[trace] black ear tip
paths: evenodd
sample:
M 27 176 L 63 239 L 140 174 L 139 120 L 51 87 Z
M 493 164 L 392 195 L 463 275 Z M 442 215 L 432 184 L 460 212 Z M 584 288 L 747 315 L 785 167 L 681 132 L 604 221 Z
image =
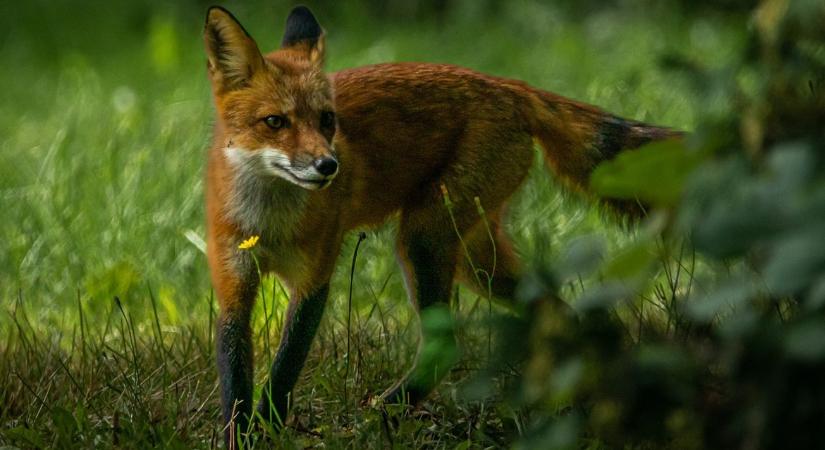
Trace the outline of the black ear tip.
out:
M 282 45 L 288 45 L 293 44 L 303 40 L 317 40 L 323 32 L 320 25 L 309 8 L 300 4 L 291 10 L 286 22 L 286 29 Z
M 308 7 L 304 5 L 298 5 L 292 9 L 288 17 L 287 21 L 294 20 L 304 22 L 312 22 L 318 25 L 318 23 L 314 15 Z

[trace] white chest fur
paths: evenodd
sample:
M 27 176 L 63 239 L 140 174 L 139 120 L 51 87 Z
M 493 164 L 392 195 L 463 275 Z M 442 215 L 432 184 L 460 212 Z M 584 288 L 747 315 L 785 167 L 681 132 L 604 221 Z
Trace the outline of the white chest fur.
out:
M 277 176 L 268 167 L 271 162 L 271 155 L 263 151 L 251 151 L 229 147 L 224 150 L 224 156 L 231 172 L 231 187 L 224 211 L 225 216 L 240 228 L 243 235 L 239 239 L 255 235 L 261 236 L 254 251 L 263 272 L 274 271 L 289 288 L 300 285 L 305 282 L 311 271 L 311 265 L 304 252 L 297 243 L 297 236 L 301 232 L 300 225 L 306 208 L 309 193 L 304 189 Z M 247 260 L 245 252 L 239 251 L 240 261 Z
M 304 211 L 307 195 L 305 190 L 271 174 L 265 167 L 266 163 L 260 151 L 252 152 L 242 149 L 228 147 L 223 151 L 232 172 L 230 196 L 226 204 L 225 215 L 248 235 L 258 234 L 265 241 L 275 243 L 291 239 Z

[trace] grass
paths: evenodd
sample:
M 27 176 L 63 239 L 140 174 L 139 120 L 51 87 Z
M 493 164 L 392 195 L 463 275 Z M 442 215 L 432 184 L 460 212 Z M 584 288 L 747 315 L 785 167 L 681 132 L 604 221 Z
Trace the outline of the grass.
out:
M 0 56 L 6 68 L 0 74 L 6 105 L 0 111 L 0 242 L 0 444 L 25 448 L 116 447 L 213 448 L 220 442 L 219 405 L 213 348 L 216 304 L 210 290 L 203 250 L 203 170 L 212 114 L 199 33 L 204 7 L 195 1 L 172 6 L 146 0 L 113 5 L 95 1 L 81 8 L 66 2 L 38 0 L 1 14 Z M 628 5 L 575 16 L 565 9 L 524 0 L 499 7 L 495 14 L 485 13 L 472 2 L 456 4 L 442 19 L 382 20 L 367 14 L 367 3 L 316 10 L 329 35 L 329 70 L 391 60 L 420 60 L 455 63 L 502 76 L 511 76 L 629 117 L 690 130 L 695 118 L 688 82 L 656 66 L 659 58 L 673 51 L 712 65 L 742 45 L 725 16 L 689 21 L 662 6 Z M 471 312 L 473 301 L 460 302 L 462 361 L 421 411 L 403 413 L 394 423 L 363 403 L 372 394 L 390 385 L 410 365 L 417 333 L 391 250 L 393 224 L 369 232 L 354 269 L 352 324 L 347 328 L 348 273 L 356 236 L 348 238 L 333 283 L 328 310 L 294 396 L 290 427 L 275 439 L 285 447 L 371 448 L 396 447 L 476 448 L 507 447 L 529 424 L 529 412 L 513 410 L 495 398 L 471 403 L 460 398 L 458 386 L 485 362 L 486 351 L 486 307 Z M 527 261 L 563 258 L 562 248 L 581 236 L 599 234 L 614 248 L 633 240 L 633 234 L 605 222 L 598 210 L 561 192 L 538 166 L 515 200 L 508 226 Z M 268 279 L 255 313 L 256 379 L 260 385 L 277 344 L 286 298 L 276 281 Z M 275 44 L 288 5 L 229 5 L 265 50 Z

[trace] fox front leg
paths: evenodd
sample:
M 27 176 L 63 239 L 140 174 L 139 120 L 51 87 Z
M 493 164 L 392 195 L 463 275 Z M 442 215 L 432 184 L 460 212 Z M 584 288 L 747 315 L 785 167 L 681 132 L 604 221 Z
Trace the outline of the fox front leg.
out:
M 217 322 L 216 349 L 221 392 L 226 449 L 237 449 L 243 433 L 248 432 L 253 392 L 253 352 L 250 323 L 251 310 L 254 302 L 257 283 L 253 277 L 243 281 L 234 277 L 230 280 L 225 277 L 221 277 L 217 287 L 220 304 L 220 314 Z
M 328 295 L 328 284 L 324 284 L 307 295 L 292 295 L 290 300 L 282 336 L 277 354 L 271 368 L 269 379 L 265 385 L 257 410 L 262 419 L 277 426 L 282 426 L 285 420 L 289 405 L 289 395 L 295 384 L 305 361 L 322 317 Z

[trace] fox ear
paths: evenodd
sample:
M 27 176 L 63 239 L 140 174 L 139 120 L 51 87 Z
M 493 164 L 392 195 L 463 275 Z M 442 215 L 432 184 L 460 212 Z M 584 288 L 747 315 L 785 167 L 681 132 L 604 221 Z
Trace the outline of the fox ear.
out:
M 204 39 L 208 61 L 208 68 L 210 76 L 215 84 L 225 89 L 230 90 L 246 85 L 255 72 L 263 68 L 263 58 L 255 42 L 230 12 L 220 7 L 214 6 L 208 10 L 204 32 Z
M 324 59 L 325 49 L 325 38 L 323 30 L 313 14 L 307 6 L 296 6 L 287 17 L 285 32 L 282 40 L 281 47 L 295 50 L 299 53 L 303 53 L 310 62 L 316 64 L 322 64 Z

